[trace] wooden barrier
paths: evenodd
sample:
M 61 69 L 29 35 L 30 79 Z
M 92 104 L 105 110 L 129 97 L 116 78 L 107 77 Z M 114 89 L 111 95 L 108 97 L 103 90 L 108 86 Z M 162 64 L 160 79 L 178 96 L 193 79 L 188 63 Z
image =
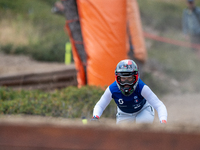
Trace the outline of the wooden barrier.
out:
M 71 68 L 67 68 L 62 70 L 53 71 L 40 73 L 36 73 L 24 74 L 20 75 L 8 76 L 0 77 L 0 86 L 4 86 L 13 88 L 14 89 L 29 89 L 29 90 L 33 89 L 50 90 L 58 88 L 63 88 L 69 86 L 77 86 L 76 71 L 76 69 L 72 67 Z
M 0 150 L 134 150 L 132 149 L 141 150 L 172 150 L 170 149 L 177 150 L 200 149 L 200 143 L 199 141 L 200 137 L 199 133 L 182 132 L 156 131 L 150 130 L 146 129 L 142 128 L 136 129 L 129 129 L 128 125 L 127 128 L 110 127 L 102 125 L 93 125 L 95 126 L 87 125 L 70 125 L 66 123 L 66 125 L 59 126 L 46 123 L 47 124 L 27 124 L 25 123 L 17 124 L 1 122 L 0 119 Z

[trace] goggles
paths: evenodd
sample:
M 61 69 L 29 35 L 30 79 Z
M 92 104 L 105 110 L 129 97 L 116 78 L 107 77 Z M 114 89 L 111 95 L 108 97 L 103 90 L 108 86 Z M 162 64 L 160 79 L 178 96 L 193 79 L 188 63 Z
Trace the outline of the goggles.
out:
M 133 76 L 120 76 L 119 75 L 118 80 L 121 85 L 133 85 L 135 83 L 136 79 L 136 77 L 132 75 Z

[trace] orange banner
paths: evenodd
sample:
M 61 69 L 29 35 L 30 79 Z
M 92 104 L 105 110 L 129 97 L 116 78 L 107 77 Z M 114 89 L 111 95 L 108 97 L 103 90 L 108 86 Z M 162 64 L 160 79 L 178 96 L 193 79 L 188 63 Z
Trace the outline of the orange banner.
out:
M 80 19 L 83 38 L 85 49 L 88 57 L 87 62 L 87 73 L 88 85 L 95 85 L 106 86 L 110 84 L 115 80 L 114 73 L 115 68 L 118 62 L 128 57 L 127 54 L 128 50 L 126 46 L 126 34 L 127 36 L 126 29 L 126 0 L 77 0 L 79 15 Z

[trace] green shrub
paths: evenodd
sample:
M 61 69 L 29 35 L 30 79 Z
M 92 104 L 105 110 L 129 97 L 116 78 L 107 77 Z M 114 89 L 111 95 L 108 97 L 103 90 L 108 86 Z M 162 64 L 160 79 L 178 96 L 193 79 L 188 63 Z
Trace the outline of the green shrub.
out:
M 28 49 L 27 51 L 28 47 L 23 45 L 20 45 L 16 47 L 15 48 L 13 44 L 9 43 L 10 44 L 2 45 L 1 47 L 1 51 L 2 51 L 7 54 L 29 54 Z
M 9 54 L 11 54 L 13 49 L 13 44 L 9 43 L 5 45 L 1 45 L 1 49 L 4 53 Z
M 17 91 L 7 88 L 0 87 L 0 114 L 26 114 L 30 115 L 51 116 L 55 117 L 76 118 L 80 118 L 81 116 L 92 117 L 93 108 L 103 93 L 103 91 L 100 87 L 90 86 L 86 86 L 81 88 L 74 87 L 70 87 L 60 90 L 56 90 L 52 92 L 45 92 L 37 90 L 33 91 L 29 91 L 21 90 Z M 103 117 L 115 117 L 115 113 L 116 107 L 113 101 L 104 111 Z

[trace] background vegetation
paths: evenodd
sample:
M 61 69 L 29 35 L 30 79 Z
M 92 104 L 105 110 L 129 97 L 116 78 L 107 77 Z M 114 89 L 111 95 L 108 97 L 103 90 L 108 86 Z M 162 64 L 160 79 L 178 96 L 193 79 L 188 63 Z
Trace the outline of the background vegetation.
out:
M 1 50 L 6 53 L 15 54 L 22 54 L 29 55 L 33 58 L 40 61 L 49 61 L 64 62 L 64 52 L 65 54 L 64 48 L 65 44 L 68 40 L 68 36 L 65 34 L 64 30 L 65 20 L 64 16 L 52 14 L 51 9 L 55 1 L 56 0 L 33 0 L 35 1 L 27 0 L 0 0 L 0 13 L 5 15 L 1 15 L 0 20 L 0 27 L 3 32 L 0 36 L 0 40 Z
M 200 64 L 200 53 L 198 54 L 190 48 L 168 44 L 169 43 L 165 43 L 146 38 L 146 45 L 147 45 L 149 61 L 148 64 L 152 65 L 150 71 L 145 70 L 145 75 L 143 80 L 153 88 L 153 90 L 161 96 L 168 94 L 178 94 L 198 92 L 200 91 L 200 83 L 198 77 L 200 73 L 199 69 L 197 69 Z M 154 0 L 150 1 L 138 1 L 144 32 L 150 33 L 159 36 L 170 39 L 175 41 L 190 42 L 185 39 L 182 30 L 182 17 L 183 9 L 187 7 L 186 1 L 178 0 Z M 195 1 L 196 5 L 200 6 L 200 1 Z
M 73 87 L 69 87 L 61 90 L 56 90 L 52 92 L 45 92 L 37 90 L 29 91 L 21 90 L 17 91 L 9 88 L 0 88 L 0 114 L 23 114 L 30 115 L 51 116 L 55 117 L 74 118 L 85 117 L 90 118 L 92 115 L 93 108 L 96 102 L 101 96 L 103 94 L 103 90 L 100 87 L 86 86 L 82 88 Z M 114 101 L 107 107 L 102 117 L 115 117 L 116 111 Z
M 52 14 L 51 9 L 56 0 L 0 0 L 0 7 L 0 21 L 0 51 L 9 54 L 19 54 L 28 55 L 37 60 L 44 61 L 64 62 L 64 45 L 69 40 L 68 37 L 64 31 L 65 20 L 64 16 Z M 200 65 L 200 57 L 189 48 L 182 47 L 156 41 L 150 39 L 146 39 L 146 44 L 148 52 L 148 58 L 147 67 L 144 67 L 144 72 L 143 81 L 150 86 L 153 91 L 160 97 L 164 96 L 166 94 L 178 94 L 198 92 L 200 91 L 200 80 L 199 82 L 200 69 L 198 69 Z M 48 116 L 60 116 L 70 118 L 82 117 L 82 115 L 91 117 L 94 105 L 100 97 L 103 92 L 103 90 L 97 87 L 87 86 L 79 89 L 75 87 L 69 87 L 65 89 L 51 92 L 33 91 L 14 91 L 11 89 L 0 87 L 0 114 L 26 114 Z M 188 42 L 183 37 L 181 29 L 182 12 L 186 5 L 182 0 L 138 0 L 144 32 L 147 32 L 175 40 Z M 104 117 L 115 117 L 115 107 L 113 101 L 104 112 Z M 196 1 L 197 5 L 200 5 L 200 2 Z

